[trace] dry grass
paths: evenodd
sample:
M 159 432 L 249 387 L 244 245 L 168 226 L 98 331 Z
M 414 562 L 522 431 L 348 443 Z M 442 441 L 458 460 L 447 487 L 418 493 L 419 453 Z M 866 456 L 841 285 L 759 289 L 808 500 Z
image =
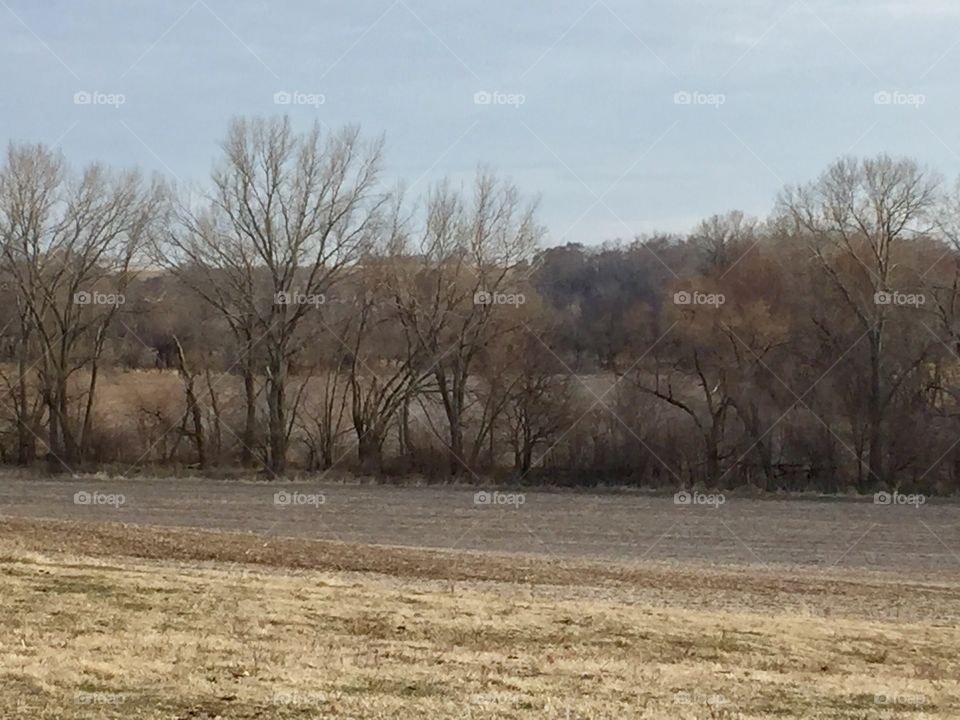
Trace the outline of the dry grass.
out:
M 574 564 L 518 558 L 383 548 L 205 532 L 7 519 L 0 524 L 0 717 L 23 718 L 525 718 L 960 718 L 960 631 L 952 620 L 960 607 L 960 589 L 952 582 L 903 585 L 884 575 L 782 573 L 741 569 Z M 907 622 L 876 610 L 915 596 L 926 608 L 924 619 Z

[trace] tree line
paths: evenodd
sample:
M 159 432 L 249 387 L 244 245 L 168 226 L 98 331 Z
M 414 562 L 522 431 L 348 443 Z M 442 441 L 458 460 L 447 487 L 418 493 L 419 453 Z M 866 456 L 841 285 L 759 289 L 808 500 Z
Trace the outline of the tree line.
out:
M 189 467 L 205 473 L 252 468 L 271 477 L 343 469 L 366 474 L 509 479 L 516 482 L 837 491 L 889 488 L 952 494 L 960 477 L 960 318 L 960 191 L 928 169 L 904 157 L 841 158 L 808 183 L 783 188 L 766 219 L 732 211 L 707 218 L 686 234 L 657 234 L 594 246 L 548 246 L 535 201 L 484 168 L 466 183 L 442 181 L 417 197 L 383 180 L 383 139 L 365 139 L 355 126 L 322 135 L 318 127 L 296 132 L 287 119 L 240 118 L 231 122 L 208 183 L 189 188 L 96 164 L 74 170 L 58 152 L 40 145 L 10 144 L 0 175 L 0 462 L 69 471 L 94 467 Z

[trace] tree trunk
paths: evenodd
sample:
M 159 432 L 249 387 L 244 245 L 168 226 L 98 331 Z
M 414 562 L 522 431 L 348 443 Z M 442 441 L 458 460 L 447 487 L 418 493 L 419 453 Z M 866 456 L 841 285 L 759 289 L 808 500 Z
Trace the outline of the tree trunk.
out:
M 213 414 L 213 430 L 215 446 L 215 451 L 214 464 L 219 464 L 222 454 L 222 422 L 218 399 L 212 383 L 210 370 L 208 366 L 205 371 L 205 376 L 211 407 Z
M 458 413 L 458 415 L 455 419 L 451 418 L 450 435 L 450 464 L 449 473 L 451 477 L 457 477 L 460 473 L 462 468 L 463 446 L 463 432 Z
M 253 448 L 256 441 L 256 392 L 254 372 L 251 363 L 244 362 L 243 376 L 246 410 L 245 423 L 242 437 L 241 462 L 246 467 L 251 467 L 254 463 L 254 453 Z
M 48 469 L 52 472 L 61 472 L 64 468 L 63 457 L 65 453 L 64 449 L 62 419 L 60 411 L 60 402 L 55 391 L 48 391 L 46 399 L 48 418 L 48 446 L 47 459 Z
M 70 427 L 69 414 L 69 404 L 66 378 L 58 381 L 57 400 L 58 423 L 62 447 L 61 460 L 72 470 L 78 458 L 78 450 L 75 437 Z
M 178 338 L 174 334 L 173 339 L 176 349 L 179 374 L 184 385 L 185 401 L 186 406 L 184 420 L 184 426 L 188 418 L 192 420 L 192 429 L 191 434 L 198 458 L 198 462 L 201 469 L 206 468 L 205 441 L 201 410 L 196 397 L 195 388 L 195 377 L 188 368 L 182 346 Z
M 360 464 L 361 471 L 365 474 L 378 474 L 382 471 L 383 463 L 382 450 L 383 440 L 373 429 L 368 429 L 358 440 L 358 457 Z
M 28 409 L 28 395 L 26 374 L 28 370 L 27 361 L 28 343 L 22 342 L 18 362 L 18 397 L 17 402 L 19 406 L 17 410 L 18 421 L 18 439 L 17 460 L 20 465 L 27 465 L 32 462 L 35 452 L 33 429 L 28 423 L 32 423 L 32 416 Z
M 532 459 L 534 447 L 534 442 L 529 422 L 524 425 L 523 437 L 522 460 L 521 466 L 522 474 L 525 475 L 530 472 L 532 464 Z
M 454 371 L 452 398 L 448 411 L 448 418 L 450 433 L 450 477 L 457 477 L 464 468 L 464 452 L 463 411 L 465 396 L 466 373 L 458 368 Z
M 705 437 L 706 463 L 706 470 L 705 483 L 707 487 L 714 488 L 720 476 L 719 444 L 716 430 L 712 429 Z
M 410 398 L 408 394 L 403 400 L 400 409 L 400 415 L 398 429 L 398 443 L 399 447 L 398 451 L 401 457 L 406 457 L 411 453 L 410 442 Z
M 866 485 L 872 485 L 883 482 L 884 478 L 883 467 L 883 451 L 881 379 L 881 335 L 879 329 L 871 332 L 869 336 L 870 350 L 870 383 L 868 401 L 868 465 L 869 479 Z M 861 492 L 870 487 L 860 487 Z
M 286 471 L 287 435 L 285 397 L 286 368 L 282 359 L 273 364 L 268 381 L 268 423 L 269 445 L 269 470 L 275 476 L 281 476 Z
M 78 448 L 78 454 L 81 459 L 87 455 L 86 450 L 86 445 L 88 436 L 93 424 L 92 419 L 94 401 L 98 378 L 99 364 L 95 358 L 92 363 L 91 374 L 88 389 L 87 400 L 80 428 L 77 442 Z

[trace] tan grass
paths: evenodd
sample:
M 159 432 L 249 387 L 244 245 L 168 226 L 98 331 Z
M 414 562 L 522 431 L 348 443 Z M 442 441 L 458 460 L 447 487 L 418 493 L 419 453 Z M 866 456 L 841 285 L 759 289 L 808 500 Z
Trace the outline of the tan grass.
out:
M 652 566 L 606 567 L 490 556 L 365 547 L 199 532 L 20 520 L 0 523 L 0 718 L 515 718 L 960 718 L 960 632 L 954 622 L 878 620 L 870 609 L 878 596 L 891 603 L 901 590 L 893 579 L 862 575 L 833 576 Z M 956 587 L 945 583 L 906 590 L 924 592 L 937 617 L 957 616 Z M 809 612 L 824 593 L 843 599 L 841 618 Z M 686 603 L 673 600 L 700 592 L 701 597 Z M 725 598 L 712 603 L 710 587 Z

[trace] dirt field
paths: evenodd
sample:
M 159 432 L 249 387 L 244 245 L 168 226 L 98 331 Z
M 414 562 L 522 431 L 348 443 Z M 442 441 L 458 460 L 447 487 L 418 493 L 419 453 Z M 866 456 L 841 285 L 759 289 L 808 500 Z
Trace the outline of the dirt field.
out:
M 529 554 L 560 558 L 589 558 L 615 561 L 676 560 L 687 562 L 885 570 L 912 577 L 956 577 L 960 569 L 960 504 L 928 501 L 921 505 L 875 505 L 871 501 L 726 498 L 722 506 L 676 505 L 673 498 L 627 493 L 591 493 L 523 491 L 522 504 L 475 504 L 474 489 L 450 487 L 396 487 L 368 485 L 215 481 L 194 479 L 120 480 L 91 477 L 73 480 L 41 480 L 11 477 L 0 477 L 0 515 L 191 527 L 375 544 Z M 74 495 L 80 493 L 122 496 L 123 503 L 76 504 Z M 299 493 L 302 504 L 275 505 L 275 493 Z
M 728 499 L 716 509 L 636 494 L 527 493 L 508 504 L 474 504 L 474 490 L 168 480 L 111 481 L 105 478 L 47 481 L 6 477 L 0 489 L 0 718 L 138 718 L 164 720 L 355 718 L 678 719 L 841 718 L 879 720 L 960 717 L 960 568 L 957 506 L 947 503 L 892 507 L 862 502 Z

